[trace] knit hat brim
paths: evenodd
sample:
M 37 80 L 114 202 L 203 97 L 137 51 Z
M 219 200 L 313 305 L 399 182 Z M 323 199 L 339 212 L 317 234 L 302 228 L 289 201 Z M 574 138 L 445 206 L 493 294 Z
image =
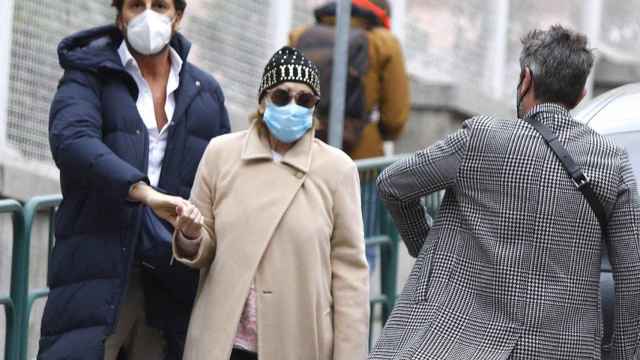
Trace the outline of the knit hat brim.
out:
M 319 72 L 318 66 L 307 58 L 298 50 L 289 46 L 285 46 L 275 53 L 265 67 L 258 94 L 258 101 L 261 102 L 267 90 L 271 89 L 285 82 L 295 82 L 308 85 L 317 96 L 321 95 Z

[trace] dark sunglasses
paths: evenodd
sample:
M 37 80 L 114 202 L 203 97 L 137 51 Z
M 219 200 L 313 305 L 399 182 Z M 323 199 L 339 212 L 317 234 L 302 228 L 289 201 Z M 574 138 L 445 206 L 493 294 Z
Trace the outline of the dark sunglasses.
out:
M 269 98 L 273 104 L 279 107 L 288 105 L 291 102 L 292 98 L 294 99 L 296 104 L 303 107 L 308 108 L 313 108 L 319 101 L 319 97 L 314 94 L 310 92 L 302 91 L 292 94 L 288 91 L 284 89 L 275 89 L 269 93 Z

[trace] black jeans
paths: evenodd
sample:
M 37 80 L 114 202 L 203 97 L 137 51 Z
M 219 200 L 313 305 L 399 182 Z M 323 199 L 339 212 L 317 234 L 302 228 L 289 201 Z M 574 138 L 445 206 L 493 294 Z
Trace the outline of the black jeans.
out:
M 258 357 L 256 353 L 246 351 L 234 348 L 231 353 L 230 360 L 258 360 Z

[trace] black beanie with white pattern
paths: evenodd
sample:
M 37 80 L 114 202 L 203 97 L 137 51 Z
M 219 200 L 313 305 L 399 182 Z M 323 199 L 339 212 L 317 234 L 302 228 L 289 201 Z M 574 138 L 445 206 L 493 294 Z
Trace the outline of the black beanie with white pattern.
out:
M 284 82 L 296 82 L 306 84 L 311 88 L 315 95 L 320 96 L 320 89 L 319 70 L 317 65 L 308 59 L 297 49 L 288 46 L 284 46 L 275 53 L 265 67 L 259 90 L 258 102 L 260 102 L 265 95 L 266 91 Z

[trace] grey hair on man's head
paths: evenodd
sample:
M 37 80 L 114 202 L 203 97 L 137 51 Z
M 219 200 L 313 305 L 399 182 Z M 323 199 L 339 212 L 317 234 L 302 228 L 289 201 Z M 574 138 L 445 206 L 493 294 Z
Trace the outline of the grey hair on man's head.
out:
M 560 103 L 572 107 L 577 105 L 594 62 L 592 50 L 588 48 L 588 40 L 586 36 L 568 29 L 560 25 L 555 25 L 546 30 L 532 30 L 521 39 L 523 46 L 520 57 L 520 63 L 521 71 L 527 67 L 531 70 L 535 91 L 535 95 L 538 101 Z

